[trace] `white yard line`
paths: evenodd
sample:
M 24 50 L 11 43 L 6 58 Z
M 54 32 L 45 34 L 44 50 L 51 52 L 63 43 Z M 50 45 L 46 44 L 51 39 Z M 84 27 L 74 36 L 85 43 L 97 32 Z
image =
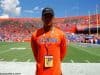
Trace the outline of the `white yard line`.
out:
M 30 62 L 32 60 L 30 59 L 29 59 L 25 62 Z
M 27 48 L 23 47 L 14 47 L 9 49 L 13 50 L 25 50 Z
M 14 51 L 15 48 L 12 48 L 12 49 L 0 52 L 0 54 L 2 54 L 12 51 Z M 12 59 L 12 62 L 16 62 L 17 61 L 16 57 L 15 59 Z M 24 57 L 28 55 L 29 55 L 29 53 L 22 56 L 23 57 Z M 22 48 L 22 50 L 23 50 L 27 48 Z M 29 62 L 32 60 L 27 60 Z M 0 60 L 1 61 L 3 61 L 3 59 Z M 19 51 L 19 48 L 18 49 Z
M 16 58 L 12 60 L 12 62 L 16 62 L 18 60 Z
M 90 63 L 90 61 L 89 60 L 85 60 L 86 63 Z
M 71 59 L 71 61 L 70 59 L 71 63 L 74 63 L 74 60 Z
M 1 52 L 0 53 L 1 54 L 8 52 L 15 50 L 25 50 L 27 48 L 21 47 L 19 48 L 11 48 L 7 50 L 5 50 Z

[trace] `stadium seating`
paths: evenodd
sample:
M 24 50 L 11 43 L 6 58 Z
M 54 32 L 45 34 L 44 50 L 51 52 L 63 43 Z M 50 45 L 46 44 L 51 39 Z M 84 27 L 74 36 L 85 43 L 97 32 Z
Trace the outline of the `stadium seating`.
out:
M 42 23 L 40 18 L 10 18 L 8 19 L 0 19 L 0 41 L 6 41 L 10 42 L 14 41 L 15 42 L 19 42 L 30 41 L 30 38 L 33 31 L 37 29 L 42 27 Z M 60 18 L 56 18 L 54 22 L 54 25 L 59 28 L 63 30 L 68 33 L 76 33 L 76 31 L 81 30 L 83 30 L 89 27 L 89 17 L 87 16 L 78 16 L 76 17 Z M 91 21 L 90 19 L 91 27 L 91 28 L 96 27 L 97 22 L 96 17 L 96 15 L 91 15 Z M 98 15 L 99 17 L 99 21 L 98 19 L 99 23 L 99 27 L 100 25 L 100 14 Z

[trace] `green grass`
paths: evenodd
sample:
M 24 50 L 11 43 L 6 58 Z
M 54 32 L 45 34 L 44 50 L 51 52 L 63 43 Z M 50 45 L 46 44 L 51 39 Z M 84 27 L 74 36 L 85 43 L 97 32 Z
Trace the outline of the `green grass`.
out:
M 4 43 L 0 43 L 0 58 L 4 59 L 6 61 L 12 61 L 13 59 L 17 59 L 17 61 L 22 61 L 23 62 L 29 60 L 27 59 L 31 59 L 32 62 L 33 60 L 33 55 L 31 50 L 30 45 L 29 43 L 8 43 L 2 42 Z M 11 50 L 11 48 L 27 48 L 23 50 Z
M 73 60 L 75 62 L 94 62 L 95 63 L 100 62 L 100 46 L 98 47 L 91 47 L 93 46 L 89 47 L 82 47 L 77 44 L 70 43 L 69 48 L 68 46 L 67 54 L 64 60 L 64 62 L 67 62 L 65 61 L 70 62 L 70 60 Z
M 35 61 L 33 57 L 32 51 L 30 45 L 31 44 L 26 42 L 22 43 L 17 43 L 19 42 L 13 43 L 15 42 L 10 43 L 4 42 L 0 42 L 0 61 L 9 61 L 7 62 L 11 61 L 16 60 L 16 62 L 27 62 L 29 60 L 31 62 Z M 100 46 L 93 46 L 89 45 L 88 47 L 86 44 L 87 47 L 80 46 L 80 44 L 75 43 L 77 44 L 71 43 L 70 43 L 68 47 L 66 55 L 63 61 L 64 62 L 70 62 L 81 63 L 85 63 L 89 62 L 94 63 L 92 62 L 97 63 L 99 62 L 100 64 Z M 14 50 L 10 48 L 27 48 L 23 50 Z

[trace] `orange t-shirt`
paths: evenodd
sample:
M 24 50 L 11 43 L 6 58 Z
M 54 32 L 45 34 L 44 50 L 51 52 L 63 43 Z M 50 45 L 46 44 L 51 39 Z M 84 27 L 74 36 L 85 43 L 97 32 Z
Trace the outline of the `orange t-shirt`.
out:
M 32 34 L 31 41 L 31 45 L 32 49 L 37 65 L 36 75 L 61 75 L 61 62 L 64 57 L 66 53 L 66 42 L 67 44 L 65 36 L 63 32 L 57 28 L 53 27 L 53 29 L 47 32 L 46 31 L 45 33 L 43 28 L 37 30 Z M 52 55 L 53 57 L 53 67 L 48 68 L 44 67 L 44 56 L 47 55 Z

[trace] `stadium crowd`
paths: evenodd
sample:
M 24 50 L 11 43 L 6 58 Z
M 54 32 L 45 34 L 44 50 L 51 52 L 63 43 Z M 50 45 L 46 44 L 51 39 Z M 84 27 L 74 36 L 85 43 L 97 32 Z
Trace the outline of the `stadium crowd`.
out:
M 31 32 L 35 30 L 35 27 L 32 25 L 28 25 L 28 26 L 24 24 L 17 24 L 19 25 L 11 24 L 7 23 L 9 24 L 2 24 L 1 22 L 0 27 L 0 41 L 5 41 L 10 42 L 14 41 L 15 42 L 20 41 L 24 41 L 24 40 L 28 41 L 29 39 L 30 36 L 31 38 Z
M 41 21 L 37 19 L 36 20 L 30 19 L 10 19 L 8 20 L 0 20 L 0 41 L 13 42 L 19 42 L 30 41 L 30 39 L 32 32 L 38 28 L 40 28 L 42 25 Z M 57 19 L 55 23 L 55 25 L 59 28 L 60 28 L 66 32 L 67 34 L 67 38 L 68 36 L 69 41 L 74 42 L 90 43 L 100 43 L 100 35 L 98 36 L 95 35 L 97 34 L 90 34 L 92 35 L 85 34 L 79 33 L 81 34 L 75 34 L 77 30 L 77 27 L 82 26 L 84 26 L 83 29 L 86 27 L 88 27 L 88 17 L 73 17 L 71 18 L 67 18 Z M 95 16 L 91 16 L 94 17 L 91 20 L 91 26 L 95 26 L 96 24 L 96 20 Z M 100 18 L 99 21 L 100 23 Z

